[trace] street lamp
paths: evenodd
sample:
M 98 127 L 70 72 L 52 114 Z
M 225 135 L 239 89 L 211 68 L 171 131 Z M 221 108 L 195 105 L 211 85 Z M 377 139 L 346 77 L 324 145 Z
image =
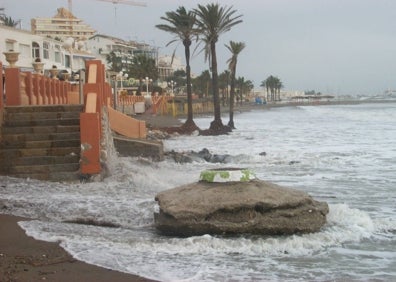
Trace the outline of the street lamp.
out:
M 150 77 L 145 77 L 145 79 L 142 79 L 145 81 L 146 85 L 146 96 L 150 96 L 149 93 L 149 88 L 148 90 L 149 86 L 149 83 L 152 82 L 152 79 L 148 78 Z
M 171 96 L 174 96 L 174 87 L 177 83 L 172 80 L 169 82 L 168 83 L 168 84 L 171 88 Z
M 126 72 L 124 75 L 123 71 L 120 71 L 118 75 L 118 77 L 120 78 L 121 84 L 120 89 L 122 92 L 123 88 L 123 78 L 127 79 L 128 78 L 128 74 Z
M 122 100 L 122 104 L 123 108 L 122 112 L 124 112 L 125 100 L 124 102 L 125 94 L 127 93 L 124 93 L 123 86 L 123 78 L 127 79 L 128 78 L 128 74 L 126 72 L 124 75 L 123 71 L 120 71 L 117 75 L 120 79 L 121 84 L 120 89 L 120 93 Z M 117 85 L 117 81 L 116 79 L 116 83 Z

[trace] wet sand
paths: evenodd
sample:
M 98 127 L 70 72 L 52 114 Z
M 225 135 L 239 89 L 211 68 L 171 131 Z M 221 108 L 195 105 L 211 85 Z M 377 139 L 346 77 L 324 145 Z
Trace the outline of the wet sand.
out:
M 26 235 L 23 229 L 22 230 L 16 222 L 29 219 L 13 216 L 0 214 L 0 282 L 48 281 L 67 282 L 73 281 L 78 282 L 94 281 L 98 282 L 111 281 L 141 281 L 153 281 L 134 275 L 119 272 L 99 267 L 78 261 L 72 257 L 62 248 L 57 243 L 53 243 L 36 240 Z

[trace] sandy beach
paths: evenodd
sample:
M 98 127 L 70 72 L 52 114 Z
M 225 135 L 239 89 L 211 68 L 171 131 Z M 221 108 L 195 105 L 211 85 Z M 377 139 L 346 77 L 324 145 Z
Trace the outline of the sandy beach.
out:
M 0 282 L 48 281 L 66 282 L 73 281 L 80 282 L 93 281 L 141 281 L 154 281 L 136 276 L 107 269 L 84 263 L 74 259 L 62 248 L 57 243 L 53 243 L 36 240 L 31 237 L 27 236 L 17 223 L 18 221 L 29 220 L 24 218 L 7 215 L 0 215 Z

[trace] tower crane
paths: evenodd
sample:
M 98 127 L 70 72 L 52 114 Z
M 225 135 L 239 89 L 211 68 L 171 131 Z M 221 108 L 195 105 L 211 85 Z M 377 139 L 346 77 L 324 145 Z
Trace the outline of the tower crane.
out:
M 124 4 L 128 5 L 137 6 L 146 7 L 147 5 L 147 4 L 143 2 L 139 2 L 130 0 L 96 0 L 98 1 L 109 2 L 115 4 Z
M 147 4 L 143 2 L 139 2 L 130 0 L 97 0 L 95 1 L 109 2 L 115 4 L 124 4 L 128 5 L 137 6 L 146 7 L 147 5 Z M 72 0 L 68 0 L 68 8 L 71 13 L 72 11 Z
M 140 2 L 131 0 L 95 0 L 98 1 L 113 3 L 114 5 L 119 4 L 124 4 L 134 6 L 146 7 L 148 5 L 144 2 Z M 68 9 L 71 14 L 72 12 L 72 0 L 68 0 Z M 116 16 L 116 7 L 115 9 L 115 18 Z

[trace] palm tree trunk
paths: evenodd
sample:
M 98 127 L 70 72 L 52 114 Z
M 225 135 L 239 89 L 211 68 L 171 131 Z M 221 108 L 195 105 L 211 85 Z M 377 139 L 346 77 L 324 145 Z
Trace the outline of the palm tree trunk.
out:
M 234 109 L 235 91 L 235 78 L 236 66 L 234 65 L 232 70 L 231 71 L 230 96 L 230 102 L 229 115 L 229 119 L 228 126 L 233 129 L 235 129 L 234 121 L 233 119 L 234 113 Z
M 214 119 L 210 125 L 210 129 L 220 133 L 221 129 L 222 131 L 224 126 L 221 119 L 221 113 L 219 96 L 218 81 L 217 63 L 216 50 L 215 42 L 211 42 L 211 46 L 212 72 L 212 89 L 213 93 L 214 115 Z
M 198 128 L 193 120 L 192 96 L 191 80 L 191 76 L 190 55 L 190 49 L 191 41 L 183 41 L 183 43 L 185 47 L 186 70 L 187 95 L 187 103 L 188 107 L 187 112 L 187 119 L 183 126 L 185 128 L 191 131 L 198 129 Z

